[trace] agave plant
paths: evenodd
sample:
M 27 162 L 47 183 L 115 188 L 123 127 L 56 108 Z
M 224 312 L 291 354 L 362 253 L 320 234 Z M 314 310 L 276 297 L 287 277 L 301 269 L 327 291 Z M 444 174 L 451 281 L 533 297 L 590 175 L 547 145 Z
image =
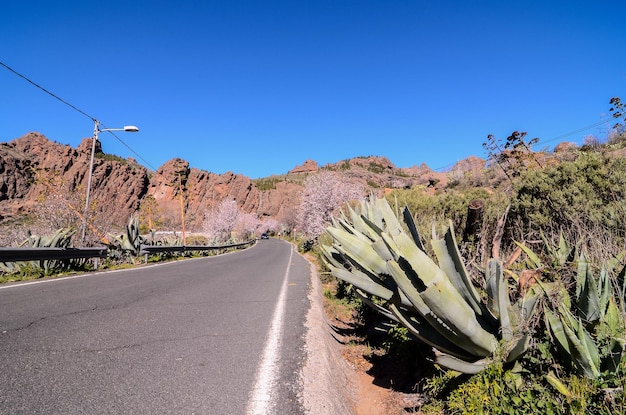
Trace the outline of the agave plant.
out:
M 136 217 L 130 217 L 129 221 L 125 228 L 125 233 L 118 236 L 114 235 L 110 235 L 115 242 L 122 250 L 129 251 L 136 256 L 140 254 L 141 244 L 146 243 L 146 238 L 140 234 L 140 228 L 139 219 Z
M 575 283 L 575 291 L 570 292 L 562 279 L 551 283 L 539 283 L 551 301 L 545 303 L 543 309 L 545 323 L 565 364 L 574 369 L 577 373 L 590 379 L 602 378 L 603 374 L 616 372 L 624 355 L 626 344 L 626 323 L 624 313 L 624 295 L 616 295 L 616 288 L 612 282 L 606 266 L 602 266 L 596 277 L 583 251 L 572 264 L 576 267 Z M 542 266 L 538 256 L 532 255 L 532 260 L 538 268 Z M 533 254 L 528 248 L 524 247 L 525 252 Z M 623 275 L 626 271 L 626 267 L 618 274 Z
M 4 272 L 13 274 L 22 272 L 26 270 L 38 270 L 45 275 L 49 275 L 53 273 L 67 270 L 72 268 L 77 261 L 75 260 L 39 260 L 35 261 L 27 261 L 11 263 L 4 263 L 0 264 L 0 270 Z M 27 239 L 18 245 L 19 247 L 38 248 L 66 248 L 70 245 L 71 239 L 75 232 L 75 229 L 70 227 L 57 230 L 57 231 L 50 235 L 35 235 L 29 230 L 27 235 Z
M 478 373 L 498 358 L 510 363 L 521 356 L 528 346 L 529 337 L 525 329 L 535 310 L 539 291 L 530 290 L 515 304 L 511 304 L 507 285 L 499 259 L 490 259 L 485 270 L 484 299 L 472 282 L 460 255 L 451 224 L 441 239 L 433 229 L 432 247 L 436 261 L 427 254 L 408 207 L 403 210 L 401 221 L 384 198 L 362 202 L 354 208 L 347 207 L 347 211 L 326 229 L 333 239 L 332 245 L 321 245 L 325 261 L 334 276 L 351 284 L 366 303 L 381 313 L 405 326 L 417 339 L 433 348 L 436 363 L 443 367 L 463 373 Z

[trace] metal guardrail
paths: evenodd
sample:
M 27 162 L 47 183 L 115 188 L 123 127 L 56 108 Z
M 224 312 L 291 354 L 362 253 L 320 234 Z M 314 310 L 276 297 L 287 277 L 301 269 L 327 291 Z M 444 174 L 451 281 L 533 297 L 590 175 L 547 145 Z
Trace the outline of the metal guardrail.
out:
M 223 249 L 234 248 L 242 248 L 253 244 L 257 240 L 252 240 L 241 243 L 216 246 L 192 245 L 170 246 L 166 246 L 146 245 L 142 244 L 140 250 L 139 255 L 145 255 L 159 253 L 181 252 L 196 251 L 206 251 Z
M 83 248 L 12 248 L 0 247 L 0 262 L 16 262 L 25 261 L 48 260 L 66 260 L 70 259 L 99 258 L 106 257 L 107 253 L 107 247 Z
M 15 262 L 45 260 L 66 260 L 73 259 L 102 258 L 107 257 L 108 247 L 74 248 L 14 248 L 0 247 L 0 262 Z M 140 255 L 147 255 L 153 253 L 179 252 L 215 250 L 233 248 L 241 248 L 253 244 L 256 240 L 252 240 L 242 243 L 217 246 L 159 246 L 141 245 Z

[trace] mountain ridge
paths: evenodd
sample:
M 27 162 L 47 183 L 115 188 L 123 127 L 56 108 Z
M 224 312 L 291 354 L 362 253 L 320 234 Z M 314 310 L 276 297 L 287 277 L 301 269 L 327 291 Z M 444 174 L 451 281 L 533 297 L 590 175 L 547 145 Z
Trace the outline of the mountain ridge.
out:
M 448 185 L 450 173 L 434 172 L 425 164 L 400 169 L 385 156 L 360 156 L 320 166 L 313 160 L 306 160 L 285 174 L 274 175 L 258 179 L 252 179 L 244 175 L 230 172 L 219 174 L 193 167 L 184 159 L 174 158 L 166 162 L 155 171 L 151 171 L 131 158 L 126 159 L 103 153 L 100 142 L 97 142 L 92 178 L 90 198 L 95 201 L 101 214 L 109 218 L 114 226 L 123 226 L 131 215 L 137 212 L 143 202 L 152 197 L 162 213 L 164 226 L 175 227 L 180 225 L 181 188 L 184 196 L 185 221 L 190 229 L 198 229 L 202 224 L 204 213 L 225 198 L 233 198 L 243 212 L 257 214 L 260 218 L 271 217 L 280 222 L 291 223 L 294 219 L 305 176 L 324 170 L 334 171 L 351 181 L 363 184 L 374 190 L 383 192 L 387 189 L 406 188 L 422 185 L 433 190 Z M 77 148 L 51 141 L 41 133 L 31 132 L 9 142 L 0 143 L 0 222 L 14 221 L 32 214 L 49 193 L 74 193 L 79 199 L 86 186 L 92 139 L 85 138 Z M 464 170 L 482 170 L 486 160 L 471 156 L 460 163 Z M 82 212 L 81 204 L 76 202 L 73 208 Z

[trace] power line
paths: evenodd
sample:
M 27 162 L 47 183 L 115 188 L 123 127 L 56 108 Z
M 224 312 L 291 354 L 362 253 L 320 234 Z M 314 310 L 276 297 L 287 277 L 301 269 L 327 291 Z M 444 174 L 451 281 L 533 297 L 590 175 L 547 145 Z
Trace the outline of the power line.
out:
M 575 134 L 582 132 L 601 125 L 606 124 L 613 121 L 613 120 L 614 119 L 611 118 L 601 121 L 595 123 L 578 129 L 558 136 L 548 140 L 540 141 L 542 143 L 552 142 L 558 140 L 562 139 Z
M 25 76 L 19 73 L 4 63 L 0 61 L 0 65 L 4 67 L 16 75 L 25 80 L 39 89 L 63 103 L 73 109 L 89 118 L 95 122 L 96 118 L 79 109 L 73 105 L 54 94 Z
M 603 120 L 581 128 L 563 134 L 552 138 L 547 140 L 539 140 L 537 144 L 541 144 L 553 142 L 587 130 L 612 122 L 613 121 L 612 117 L 607 119 Z M 452 168 L 456 163 L 452 163 L 441 167 L 432 169 L 434 171 L 440 172 L 444 172 Z
M 39 89 L 49 95 L 83 115 L 95 122 L 99 121 L 96 118 L 90 115 L 68 102 L 48 90 L 15 70 L 4 63 L 0 61 L 0 65 L 4 67 L 13 73 Z M 147 166 L 151 168 L 156 172 L 157 170 L 148 162 L 133 149 L 120 138 L 115 134 L 111 131 L 106 131 L 113 135 L 117 140 L 129 150 L 138 158 L 144 162 Z M 101 123 L 100 123 L 106 130 L 107 126 Z
M 157 172 L 157 169 L 155 168 L 147 161 L 128 145 L 122 140 L 113 132 L 111 131 L 106 131 L 108 132 L 114 136 L 117 140 L 129 150 L 138 158 L 141 160 L 149 167 L 155 172 Z

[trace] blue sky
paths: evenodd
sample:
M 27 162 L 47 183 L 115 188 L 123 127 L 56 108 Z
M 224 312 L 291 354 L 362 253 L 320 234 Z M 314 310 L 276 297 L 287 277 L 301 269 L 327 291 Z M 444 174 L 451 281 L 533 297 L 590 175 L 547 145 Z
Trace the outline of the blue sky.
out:
M 0 61 L 112 129 L 131 124 L 139 126 L 140 133 L 116 133 L 123 143 L 108 133 L 99 134 L 105 152 L 126 157 L 140 155 L 140 162 L 153 170 L 174 157 L 184 158 L 194 167 L 220 174 L 229 171 L 255 178 L 281 174 L 311 158 L 322 165 L 358 156 L 386 156 L 399 168 L 425 163 L 439 170 L 471 155 L 485 157 L 482 145 L 489 133 L 503 140 L 516 129 L 541 140 L 536 148 L 553 147 L 560 141 L 582 142 L 589 133 L 603 138 L 611 124 L 608 100 L 616 95 L 626 99 L 626 56 L 624 52 L 626 1 L 329 1 L 161 1 L 72 1 L 6 0 L 0 6 Z M 51 140 L 76 146 L 93 132 L 93 121 L 0 66 L 0 141 L 9 141 L 35 130 Z

